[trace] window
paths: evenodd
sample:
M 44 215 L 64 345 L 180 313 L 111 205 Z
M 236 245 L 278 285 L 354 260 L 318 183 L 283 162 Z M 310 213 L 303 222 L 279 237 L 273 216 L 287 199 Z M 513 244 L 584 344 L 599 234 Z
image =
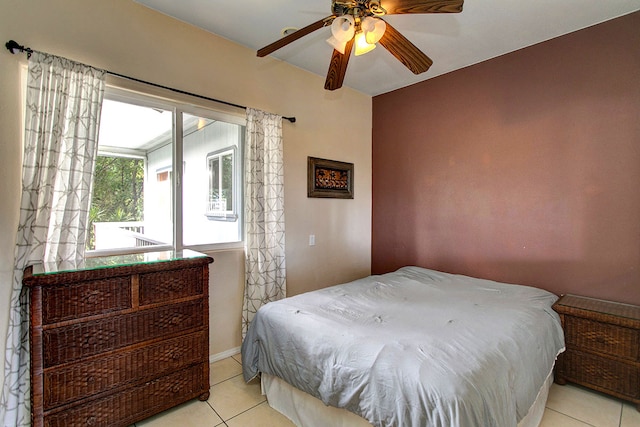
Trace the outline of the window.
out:
M 244 118 L 222 113 L 209 108 L 197 107 L 108 87 L 103 104 L 90 219 L 89 238 L 87 244 L 88 254 L 100 255 L 107 253 L 190 247 L 201 249 L 214 245 L 236 243 L 242 240 L 241 212 L 242 190 L 242 166 L 240 162 L 244 139 Z
M 212 153 L 207 156 L 207 165 L 209 173 L 209 186 L 208 201 L 205 215 L 212 220 L 236 220 L 237 216 L 234 203 L 235 198 L 234 193 L 237 185 L 234 185 L 235 177 L 234 169 L 235 163 L 235 149 L 225 150 L 220 152 Z

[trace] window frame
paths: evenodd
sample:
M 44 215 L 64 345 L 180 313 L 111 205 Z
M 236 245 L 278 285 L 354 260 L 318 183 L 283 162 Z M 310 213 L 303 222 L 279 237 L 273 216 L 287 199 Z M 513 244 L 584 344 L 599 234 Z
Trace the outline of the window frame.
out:
M 183 165 L 183 113 L 246 127 L 246 116 L 224 105 L 187 95 L 177 94 L 167 90 L 119 78 L 109 78 L 107 82 L 104 98 L 152 108 L 161 108 L 172 112 L 173 120 L 171 133 L 172 155 L 171 179 L 173 231 L 173 244 L 134 248 L 122 248 L 102 250 L 87 250 L 85 256 L 92 257 L 110 255 L 138 253 L 163 250 L 177 250 L 189 249 L 208 252 L 219 250 L 244 248 L 244 226 L 242 219 L 244 200 L 244 182 L 243 166 L 244 138 L 240 141 L 237 151 L 235 146 L 225 150 L 234 150 L 234 208 L 236 216 L 233 220 L 238 222 L 238 241 L 191 245 L 183 245 L 183 191 L 182 184 L 184 168 L 177 165 Z M 98 155 L 129 157 L 138 156 L 133 150 L 98 149 Z M 150 179 L 146 175 L 145 180 Z

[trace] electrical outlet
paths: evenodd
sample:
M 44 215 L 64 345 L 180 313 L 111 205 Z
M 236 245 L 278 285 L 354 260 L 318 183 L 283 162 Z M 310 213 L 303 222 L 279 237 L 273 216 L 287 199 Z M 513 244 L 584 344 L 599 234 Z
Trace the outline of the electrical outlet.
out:
M 315 246 L 315 236 L 316 235 L 313 234 L 309 235 L 309 246 Z

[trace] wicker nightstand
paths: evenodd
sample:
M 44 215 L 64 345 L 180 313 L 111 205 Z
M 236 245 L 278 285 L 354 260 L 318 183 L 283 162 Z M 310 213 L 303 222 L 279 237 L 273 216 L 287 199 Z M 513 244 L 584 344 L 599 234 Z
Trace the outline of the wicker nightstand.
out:
M 640 306 L 618 303 L 572 295 L 564 295 L 552 306 L 560 315 L 565 334 L 566 352 L 559 356 L 555 377 L 558 384 L 564 384 L 567 380 L 635 403 L 640 412 Z

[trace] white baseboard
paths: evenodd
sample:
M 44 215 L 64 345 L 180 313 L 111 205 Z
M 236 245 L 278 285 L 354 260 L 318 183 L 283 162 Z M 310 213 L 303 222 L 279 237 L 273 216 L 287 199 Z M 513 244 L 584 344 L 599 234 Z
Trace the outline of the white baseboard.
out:
M 240 353 L 240 351 L 241 347 L 236 347 L 217 354 L 210 355 L 209 360 L 210 364 L 218 361 L 235 355 Z

